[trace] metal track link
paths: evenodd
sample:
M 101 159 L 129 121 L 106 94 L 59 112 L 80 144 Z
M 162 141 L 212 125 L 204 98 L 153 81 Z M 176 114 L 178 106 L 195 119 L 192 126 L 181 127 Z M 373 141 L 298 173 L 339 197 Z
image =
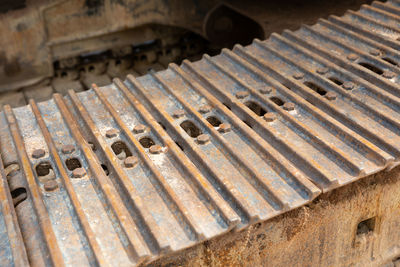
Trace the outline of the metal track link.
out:
M 76 94 L 73 90 L 65 97 L 55 94 L 51 100 L 13 109 L 7 105 L 0 115 L 0 150 L 2 155 L 0 192 L 1 206 L 0 240 L 1 244 L 0 263 L 25 265 L 29 262 L 34 265 L 126 265 L 146 263 L 231 231 L 236 231 L 307 204 L 320 194 L 397 165 L 400 161 L 400 68 L 400 1 L 388 1 L 387 3 L 375 2 L 370 6 L 364 6 L 357 12 L 349 11 L 341 18 L 333 16 L 312 26 L 304 26 L 296 32 L 285 31 L 282 35 L 273 34 L 267 41 L 256 40 L 247 47 L 237 46 L 214 57 L 205 55 L 202 60 L 192 63 L 185 60 L 180 67 L 172 63 L 166 71 L 155 72 L 136 78 L 131 75 L 124 81 L 115 78 L 112 84 Z M 16 202 L 22 191 L 26 193 L 26 200 Z

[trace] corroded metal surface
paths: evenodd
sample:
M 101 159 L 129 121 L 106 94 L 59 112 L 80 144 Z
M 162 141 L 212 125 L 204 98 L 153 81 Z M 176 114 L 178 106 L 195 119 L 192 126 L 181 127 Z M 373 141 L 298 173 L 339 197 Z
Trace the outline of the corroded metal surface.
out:
M 367 176 L 398 165 L 400 158 L 398 61 L 399 16 L 400 3 L 376 3 L 357 12 L 349 12 L 342 18 L 332 17 L 311 27 L 305 26 L 295 32 L 288 31 L 264 41 L 255 40 L 252 45 L 245 47 L 239 45 L 214 57 L 206 56 L 196 63 L 184 62 L 181 67 L 171 64 L 167 70 L 135 78 L 131 75 L 124 81 L 117 79 L 109 86 L 99 87 L 77 94 L 71 90 L 66 98 L 56 93 L 51 101 L 40 103 L 30 102 L 28 106 L 12 109 L 8 105 L 0 115 L 0 142 L 3 162 L 6 167 L 0 191 L 5 231 L 0 228 L 1 240 L 9 250 L 0 255 L 5 260 L 29 260 L 30 264 L 81 265 L 124 265 L 147 263 L 231 231 L 237 231 L 309 203 L 319 195 Z M 11 207 L 6 176 L 13 196 L 22 190 L 26 190 L 27 198 L 15 203 L 15 213 Z
M 297 29 L 302 23 L 313 24 L 320 17 L 324 17 L 330 14 L 342 14 L 348 9 L 354 9 L 371 0 L 303 1 L 299 0 L 288 4 L 278 0 L 261 1 L 257 0 L 248 1 L 234 0 L 227 1 L 217 0 L 175 0 L 171 1 L 155 0 L 38 0 L 34 1 L 18 0 L 2 0 L 0 4 L 0 105 L 7 103 L 14 107 L 25 106 L 30 98 L 40 102 L 51 98 L 52 92 L 65 94 L 66 88 L 73 88 L 77 91 L 90 88 L 91 83 L 106 85 L 111 83 L 110 77 L 125 77 L 128 72 L 142 74 L 150 68 L 160 70 L 165 68 L 165 63 L 178 62 L 185 58 L 196 59 L 205 53 L 214 54 L 223 47 L 231 48 L 236 42 L 246 46 L 255 38 L 263 39 L 273 32 L 280 32 L 285 29 Z
M 400 168 L 398 167 L 390 171 L 374 174 L 339 188 L 328 194 L 322 194 L 311 203 L 300 208 L 287 212 L 268 221 L 251 225 L 242 231 L 226 234 L 203 243 L 179 253 L 165 257 L 155 262 L 149 266 L 242 266 L 246 267 L 263 266 L 285 267 L 290 266 L 300 267 L 305 266 L 345 266 L 398 267 L 400 262 L 400 232 L 398 228 L 400 221 L 399 211 L 400 201 Z

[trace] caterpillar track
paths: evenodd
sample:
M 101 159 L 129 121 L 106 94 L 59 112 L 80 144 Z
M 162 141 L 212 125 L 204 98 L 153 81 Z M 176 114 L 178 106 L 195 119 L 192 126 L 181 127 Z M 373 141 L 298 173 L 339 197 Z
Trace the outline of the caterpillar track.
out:
M 9 105 L 0 114 L 0 141 L 2 182 L 0 188 L 1 207 L 0 240 L 1 247 L 0 260 L 5 265 L 112 265 L 119 266 L 148 264 L 220 236 L 234 233 L 310 203 L 317 197 L 368 176 L 395 168 L 400 163 L 400 89 L 399 85 L 400 43 L 400 2 L 392 0 L 385 3 L 376 2 L 355 12 L 349 11 L 342 17 L 333 16 L 312 26 L 303 26 L 297 31 L 274 34 L 266 41 L 255 40 L 250 46 L 237 45 L 231 50 L 225 49 L 215 57 L 205 56 L 198 62 L 184 61 L 181 66 L 170 64 L 168 69 L 135 78 L 131 74 L 126 80 L 114 79 L 112 84 L 77 93 L 72 90 L 64 97 L 56 93 L 51 100 L 12 109 Z

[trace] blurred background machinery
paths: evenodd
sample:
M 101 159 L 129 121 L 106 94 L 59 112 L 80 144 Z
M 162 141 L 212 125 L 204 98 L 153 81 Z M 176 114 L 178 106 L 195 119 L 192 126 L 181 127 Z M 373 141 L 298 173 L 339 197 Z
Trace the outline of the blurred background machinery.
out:
M 348 9 L 356 9 L 368 0 L 337 1 L 300 0 L 268 1 L 255 0 L 251 1 L 183 0 L 164 1 L 152 0 L 148 1 L 128 0 L 2 0 L 0 6 L 0 105 L 7 103 L 15 107 L 25 105 L 30 98 L 40 101 L 48 99 L 56 92 L 63 94 L 69 89 L 80 91 L 87 90 L 93 82 L 101 86 L 110 83 L 113 77 L 125 78 L 128 73 L 138 76 L 147 73 L 150 69 L 158 71 L 165 68 L 170 62 L 179 63 L 184 59 L 196 60 L 206 53 L 214 55 L 220 52 L 221 48 L 230 48 L 235 44 L 247 45 L 255 38 L 262 39 L 274 32 L 280 32 L 285 29 L 297 29 L 301 23 L 313 24 L 318 18 L 334 14 L 342 14 Z

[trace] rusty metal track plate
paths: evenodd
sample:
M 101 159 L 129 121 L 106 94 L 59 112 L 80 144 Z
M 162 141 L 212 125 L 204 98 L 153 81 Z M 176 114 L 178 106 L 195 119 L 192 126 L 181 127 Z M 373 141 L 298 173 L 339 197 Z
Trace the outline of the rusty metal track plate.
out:
M 179 251 L 225 233 L 242 229 L 253 223 L 266 220 L 307 203 L 322 193 L 399 164 L 400 148 L 399 50 L 400 1 L 365 5 L 357 12 L 349 11 L 343 18 L 331 17 L 313 26 L 304 26 L 296 32 L 287 31 L 280 35 L 274 34 L 266 41 L 255 40 L 252 45 L 245 47 L 239 45 L 214 57 L 207 56 L 195 63 L 186 61 L 180 66 L 171 64 L 167 70 L 153 73 L 137 78 L 130 76 L 124 81 L 115 79 L 113 84 L 77 94 L 72 91 L 65 97 L 55 94 L 52 100 L 37 104 L 32 100 L 28 106 L 12 109 L 7 105 L 0 117 L 0 147 L 6 169 L 14 166 L 13 172 L 7 172 L 1 167 L 3 179 L 0 188 L 1 208 L 0 241 L 5 250 L 0 255 L 1 260 L 29 262 L 36 264 L 126 265 L 150 262 L 164 255 Z M 27 199 L 17 204 L 14 212 L 9 191 L 14 192 L 19 188 L 27 189 Z

